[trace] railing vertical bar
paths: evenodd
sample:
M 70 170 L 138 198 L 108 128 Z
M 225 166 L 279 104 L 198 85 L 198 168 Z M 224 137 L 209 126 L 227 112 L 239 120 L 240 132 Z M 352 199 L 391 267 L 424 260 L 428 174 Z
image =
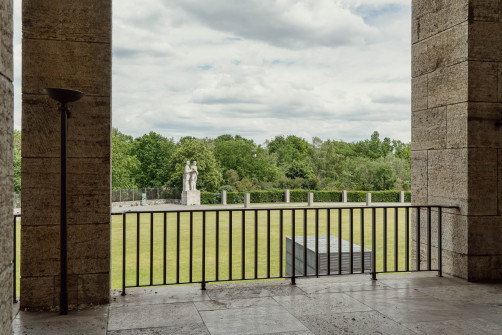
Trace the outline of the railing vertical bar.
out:
M 17 254 L 16 256 L 17 248 L 17 216 L 14 216 L 13 221 L 13 273 L 13 303 L 17 303 L 17 275 L 17 270 L 16 272 L 17 266 Z
M 271 273 L 270 272 L 270 266 L 271 246 L 271 240 L 270 236 L 271 232 L 271 228 L 270 226 L 271 224 L 270 213 L 271 215 L 270 210 L 269 208 L 267 211 L 267 278 L 270 278 Z
M 193 279 L 193 213 L 194 212 L 190 211 L 190 223 L 189 242 L 189 282 L 192 283 Z
M 319 209 L 316 209 L 315 212 L 315 254 L 316 258 L 315 271 L 316 277 L 319 277 Z
M 338 274 L 342 275 L 342 213 L 343 215 L 342 209 L 338 209 Z
M 229 270 L 228 268 L 229 274 L 229 280 L 231 280 L 233 279 L 232 272 L 233 262 L 232 257 L 233 247 L 232 249 L 233 240 L 232 242 L 233 230 L 233 223 L 232 225 L 233 217 L 233 212 L 231 211 L 229 211 L 229 244 L 228 242 L 229 248 Z
M 296 261 L 296 239 L 295 235 L 296 225 L 296 212 L 293 208 L 292 211 L 292 262 L 291 266 L 292 270 L 291 277 L 291 284 L 294 285 L 296 284 L 296 277 L 295 279 L 296 273 L 295 265 Z
M 136 286 L 139 286 L 139 280 L 140 274 L 139 276 L 140 270 L 140 213 L 137 213 L 137 232 L 136 251 Z
M 280 228 L 279 235 L 279 240 L 280 238 L 279 247 L 279 277 L 282 278 L 283 276 L 283 222 L 284 217 L 283 214 L 283 209 L 281 209 L 280 212 L 280 225 L 279 230 Z
M 421 208 L 417 206 L 416 211 L 417 220 L 416 229 L 416 265 L 417 271 L 420 271 L 421 267 L 421 249 L 420 245 L 421 239 L 421 226 L 420 228 L 421 222 Z
M 177 229 L 176 248 L 176 283 L 180 283 L 180 212 L 177 212 Z
M 254 274 L 256 280 L 258 277 L 258 212 L 256 209 L 254 212 L 254 232 L 255 236 L 254 241 Z
M 350 259 L 349 264 L 350 262 L 350 274 L 353 274 L 353 259 L 354 261 L 353 252 L 353 246 L 354 242 L 353 237 L 353 208 L 350 208 L 349 212 L 350 218 L 350 225 L 349 229 L 350 239 L 350 256 L 349 254 Z
M 154 216 L 153 212 L 151 213 L 150 214 L 150 286 L 153 286 L 153 220 Z
M 388 259 L 387 255 L 388 251 L 387 249 L 388 243 L 388 221 L 387 208 L 383 208 L 383 259 L 383 272 L 387 272 L 387 263 Z
M 304 276 L 308 276 L 307 269 L 307 250 L 308 246 L 307 235 L 307 229 L 308 231 L 307 222 L 308 218 L 306 217 L 308 216 L 307 209 L 304 209 L 303 218 L 303 272 Z
M 428 207 L 427 210 L 427 240 L 428 238 L 427 247 L 427 255 L 428 271 L 431 271 L 432 267 L 432 225 L 431 220 L 431 207 Z
M 409 207 L 407 207 L 405 213 L 405 237 L 406 241 L 405 244 L 405 265 L 406 271 L 410 271 L 410 265 L 409 261 L 410 255 L 410 247 L 409 228 L 409 220 L 410 212 Z
M 399 262 L 398 255 L 398 234 L 399 212 L 397 206 L 394 211 L 394 271 L 398 272 L 398 260 Z
M 122 230 L 123 228 L 122 235 L 122 295 L 126 295 L 126 287 L 125 289 L 126 283 L 126 218 L 127 214 L 123 213 L 122 217 L 123 221 Z
M 372 280 L 376 280 L 376 209 L 374 206 L 372 209 L 372 259 L 371 264 Z
M 442 208 L 438 206 L 438 276 L 442 278 Z
M 167 212 L 163 212 L 163 223 L 164 227 L 163 232 L 163 283 L 166 284 L 167 282 L 167 250 L 166 252 L 167 246 Z
M 216 214 L 216 229 L 215 254 L 215 278 L 217 282 L 219 279 L 219 233 L 220 229 L 219 224 L 219 216 L 220 212 L 221 211 L 217 210 L 215 216 Z
M 206 211 L 203 211 L 202 214 L 202 268 L 201 270 L 202 272 L 201 289 L 204 290 L 206 289 Z
M 361 248 L 361 257 L 360 255 L 361 261 L 361 273 L 364 273 L 365 271 L 365 250 L 364 245 L 365 247 L 364 238 L 364 210 L 362 207 L 360 210 L 360 228 Z
M 330 275 L 331 273 L 331 209 L 327 209 L 327 275 Z
M 242 211 L 242 220 L 241 224 L 242 234 L 241 250 L 242 248 L 241 255 L 242 258 L 241 263 L 241 274 L 242 272 L 241 278 L 244 279 L 245 279 L 245 216 L 246 212 L 244 211 Z

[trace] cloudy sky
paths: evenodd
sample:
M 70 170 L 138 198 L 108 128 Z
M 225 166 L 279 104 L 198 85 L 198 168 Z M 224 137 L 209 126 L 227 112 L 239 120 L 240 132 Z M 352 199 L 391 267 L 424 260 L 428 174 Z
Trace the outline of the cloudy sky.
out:
M 182 136 L 213 137 L 226 133 L 243 135 L 260 143 L 277 135 L 295 134 L 309 140 L 315 136 L 325 139 L 357 140 L 367 138 L 375 129 L 383 136 L 410 141 L 410 0 L 142 0 L 141 5 L 131 0 L 113 1 L 113 126 L 130 135 L 139 136 L 153 130 L 165 136 L 177 139 Z M 15 127 L 20 130 L 20 1 L 15 1 L 15 88 L 16 100 Z

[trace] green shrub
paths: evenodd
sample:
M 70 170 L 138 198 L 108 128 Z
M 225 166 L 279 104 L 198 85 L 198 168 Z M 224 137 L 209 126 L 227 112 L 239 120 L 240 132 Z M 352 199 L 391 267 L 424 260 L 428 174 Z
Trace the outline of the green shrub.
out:
M 342 200 L 342 191 L 314 191 L 314 201 L 317 202 L 341 202 Z
M 206 204 L 204 205 L 213 204 L 220 204 L 221 202 L 221 194 L 219 193 L 205 192 L 201 192 L 201 204 Z
M 366 200 L 366 193 L 369 193 L 365 191 L 348 191 L 347 194 L 347 201 L 350 202 L 365 202 Z

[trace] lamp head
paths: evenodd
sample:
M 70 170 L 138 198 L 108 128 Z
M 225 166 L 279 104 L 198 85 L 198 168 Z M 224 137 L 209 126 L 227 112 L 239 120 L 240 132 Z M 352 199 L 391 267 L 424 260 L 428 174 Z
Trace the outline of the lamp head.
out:
M 48 95 L 51 98 L 58 101 L 62 104 L 64 104 L 76 101 L 80 99 L 84 96 L 84 93 L 80 91 L 60 88 L 45 88 L 44 93 Z

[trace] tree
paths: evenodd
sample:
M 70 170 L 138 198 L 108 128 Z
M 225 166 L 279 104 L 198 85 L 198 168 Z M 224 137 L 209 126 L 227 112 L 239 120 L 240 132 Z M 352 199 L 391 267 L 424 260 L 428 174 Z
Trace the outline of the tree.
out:
M 137 187 L 134 177 L 137 173 L 140 165 L 139 160 L 133 154 L 133 138 L 120 132 L 117 128 L 113 128 L 112 133 L 112 188 L 128 189 Z
M 14 164 L 14 191 L 18 194 L 21 190 L 21 132 L 18 130 L 14 130 L 14 158 L 13 156 Z
M 139 168 L 135 176 L 135 179 L 139 187 L 159 187 L 164 185 L 170 178 L 170 171 L 169 169 L 171 158 L 175 150 L 175 145 L 172 139 L 168 139 L 154 132 L 150 132 L 150 133 L 134 140 L 133 153 L 139 161 Z
M 197 188 L 203 191 L 214 192 L 218 191 L 222 181 L 222 175 L 221 170 L 217 163 L 212 151 L 208 149 L 206 145 L 202 140 L 192 138 L 185 140 L 181 143 L 173 154 L 169 165 L 172 173 L 167 185 L 173 186 L 180 193 L 182 189 L 182 182 L 184 167 L 187 161 L 191 162 L 196 161 L 199 173 L 199 176 L 197 180 Z

